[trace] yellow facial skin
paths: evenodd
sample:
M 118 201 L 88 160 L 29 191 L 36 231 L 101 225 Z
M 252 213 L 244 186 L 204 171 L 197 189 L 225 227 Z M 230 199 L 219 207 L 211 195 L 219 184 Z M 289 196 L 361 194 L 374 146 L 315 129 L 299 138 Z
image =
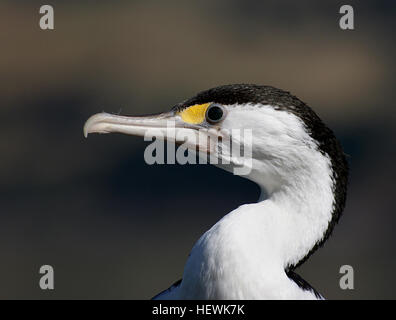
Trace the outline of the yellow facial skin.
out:
M 204 103 L 206 104 L 201 104 L 193 105 L 185 109 L 178 113 L 184 122 L 191 124 L 198 124 L 202 123 L 205 119 L 205 115 L 207 109 L 211 103 Z

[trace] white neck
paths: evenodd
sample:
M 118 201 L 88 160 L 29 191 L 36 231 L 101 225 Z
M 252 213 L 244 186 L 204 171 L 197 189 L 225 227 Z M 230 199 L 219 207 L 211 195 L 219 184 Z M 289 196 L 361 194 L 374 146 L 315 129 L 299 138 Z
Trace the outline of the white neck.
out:
M 334 198 L 332 190 L 333 183 L 329 159 L 318 152 L 313 152 L 305 155 L 305 162 L 289 174 L 289 179 L 278 184 L 277 188 L 260 183 L 264 194 L 269 194 L 267 200 L 262 196 L 258 203 L 243 205 L 225 216 L 200 238 L 194 247 L 185 267 L 182 284 L 178 293 L 178 298 L 197 299 L 284 299 L 316 298 L 311 292 L 300 289 L 285 273 L 285 269 L 303 259 L 318 241 L 322 239 L 332 216 Z

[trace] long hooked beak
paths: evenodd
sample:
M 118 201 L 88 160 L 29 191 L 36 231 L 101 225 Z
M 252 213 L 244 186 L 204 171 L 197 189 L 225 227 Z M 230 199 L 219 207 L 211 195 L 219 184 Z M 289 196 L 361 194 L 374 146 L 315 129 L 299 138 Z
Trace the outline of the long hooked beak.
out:
M 143 136 L 146 134 L 147 130 L 160 130 L 166 128 L 172 120 L 174 121 L 176 126 L 176 120 L 178 120 L 173 111 L 165 113 L 146 116 L 137 116 L 133 117 L 116 115 L 105 113 L 99 113 L 92 116 L 87 120 L 84 126 L 84 136 L 87 137 L 89 133 L 110 133 L 114 132 L 132 135 Z
M 186 123 L 173 111 L 147 116 L 139 116 L 133 117 L 116 115 L 105 113 L 99 113 L 92 116 L 87 120 L 84 126 L 84 136 L 86 137 L 91 133 L 113 133 L 113 132 L 139 136 L 147 136 L 160 138 L 173 142 L 185 143 L 189 149 L 198 150 L 205 153 L 212 153 L 214 149 L 215 143 L 210 142 L 210 140 L 217 139 L 220 133 L 219 131 L 205 130 L 199 130 L 203 128 L 201 126 Z

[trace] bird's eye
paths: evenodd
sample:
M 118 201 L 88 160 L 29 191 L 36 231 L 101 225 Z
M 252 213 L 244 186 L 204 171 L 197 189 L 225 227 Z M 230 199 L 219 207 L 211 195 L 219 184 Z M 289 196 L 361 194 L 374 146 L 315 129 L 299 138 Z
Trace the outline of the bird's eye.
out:
M 206 120 L 210 123 L 216 123 L 221 121 L 224 117 L 225 112 L 224 111 L 222 106 L 215 104 L 213 104 L 209 106 L 206 112 Z

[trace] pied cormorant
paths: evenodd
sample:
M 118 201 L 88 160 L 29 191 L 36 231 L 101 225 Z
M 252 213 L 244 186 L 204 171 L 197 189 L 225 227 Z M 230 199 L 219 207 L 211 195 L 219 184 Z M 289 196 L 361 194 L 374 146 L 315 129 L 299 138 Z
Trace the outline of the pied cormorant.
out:
M 321 295 L 293 271 L 300 265 L 319 247 L 328 239 L 344 208 L 346 198 L 348 169 L 347 162 L 339 142 L 334 135 L 309 106 L 288 92 L 269 86 L 237 84 L 217 87 L 199 93 L 195 96 L 174 106 L 171 111 L 155 115 L 131 117 L 102 113 L 93 116 L 85 123 L 84 134 L 117 132 L 127 134 L 143 136 L 150 130 L 169 133 L 169 120 L 174 123 L 174 135 L 163 136 L 178 143 L 178 135 L 190 149 L 198 150 L 199 154 L 213 156 L 220 160 L 217 166 L 230 171 L 245 168 L 245 177 L 258 184 L 262 191 L 257 202 L 242 205 L 226 215 L 199 238 L 193 247 L 184 268 L 183 278 L 168 289 L 157 295 L 154 299 L 323 299 Z M 224 147 L 225 142 L 241 143 L 243 135 L 233 134 L 234 130 L 252 130 L 250 159 L 232 157 L 230 148 Z M 196 138 L 204 136 L 210 140 Z M 205 141 L 218 141 L 211 144 Z

